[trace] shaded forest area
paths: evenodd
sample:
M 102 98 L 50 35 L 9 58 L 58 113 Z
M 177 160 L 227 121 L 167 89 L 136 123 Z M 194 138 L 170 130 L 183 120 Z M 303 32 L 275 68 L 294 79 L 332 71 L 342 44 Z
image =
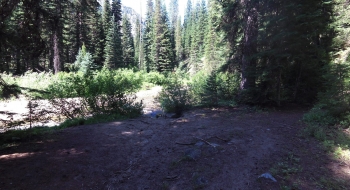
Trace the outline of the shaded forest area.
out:
M 178 4 L 176 0 L 172 0 L 168 10 L 162 1 L 148 1 L 146 18 L 142 24 L 137 20 L 135 31 L 143 31 L 140 44 L 140 32 L 132 32 L 130 21 L 126 15 L 122 15 L 120 1 L 104 1 L 100 4 L 96 1 L 84 0 L 46 1 L 22 0 L 10 1 L 2 0 L 1 5 L 1 68 L 1 72 L 12 73 L 19 76 L 30 70 L 37 72 L 52 70 L 55 74 L 61 71 L 74 71 L 86 67 L 97 69 L 105 66 L 109 68 L 134 68 L 147 71 L 170 72 L 179 69 L 196 73 L 201 70 L 209 73 L 215 70 L 234 74 L 237 85 L 237 100 L 244 103 L 259 104 L 275 104 L 279 105 L 283 102 L 296 102 L 306 104 L 312 104 L 316 102 L 320 93 L 328 91 L 335 86 L 339 86 L 338 90 L 345 92 L 344 80 L 347 74 L 346 70 L 348 37 L 348 0 L 328 1 L 323 0 L 307 1 L 281 1 L 275 0 L 263 1 L 199 1 L 194 5 L 188 1 L 183 21 L 178 14 Z M 90 55 L 83 58 L 88 60 L 85 66 L 80 64 L 77 56 L 83 47 Z

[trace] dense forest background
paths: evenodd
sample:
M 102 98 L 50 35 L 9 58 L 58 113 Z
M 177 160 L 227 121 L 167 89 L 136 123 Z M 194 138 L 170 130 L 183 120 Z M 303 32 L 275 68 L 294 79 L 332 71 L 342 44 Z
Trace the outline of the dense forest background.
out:
M 215 79 L 220 73 L 225 75 L 226 84 L 231 86 L 229 97 L 239 103 L 258 105 L 281 105 L 287 102 L 310 105 L 317 102 L 324 107 L 333 107 L 334 114 L 344 113 L 349 110 L 348 86 L 349 40 L 349 0 L 283 0 L 269 0 L 265 1 L 251 0 L 234 1 L 230 0 L 201 0 L 194 4 L 189 0 L 183 20 L 178 14 L 178 0 L 171 0 L 169 6 L 160 0 L 148 0 L 146 18 L 141 21 L 128 18 L 127 14 L 123 15 L 120 0 L 98 2 L 94 0 L 2 0 L 0 14 L 0 72 L 22 75 L 29 70 L 36 72 L 50 71 L 54 73 L 96 70 L 103 68 L 113 69 L 126 68 L 147 72 L 158 72 L 164 74 L 175 72 L 181 72 L 194 77 L 198 73 L 209 76 L 205 79 L 207 90 L 215 90 Z

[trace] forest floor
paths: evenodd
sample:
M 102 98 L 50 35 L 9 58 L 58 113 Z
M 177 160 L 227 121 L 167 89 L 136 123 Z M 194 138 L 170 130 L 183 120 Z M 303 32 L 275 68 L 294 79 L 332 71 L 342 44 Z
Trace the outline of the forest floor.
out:
M 339 160 L 334 158 L 322 149 L 321 144 L 314 139 L 302 136 L 301 132 L 305 126 L 300 121 L 307 110 L 298 108 L 291 109 L 260 111 L 244 107 L 230 108 L 221 107 L 209 109 L 195 109 L 184 113 L 183 117 L 175 119 L 167 117 L 154 117 L 150 114 L 146 114 L 138 118 L 114 122 L 80 126 L 68 128 L 55 132 L 49 133 L 44 136 L 27 141 L 14 140 L 13 144 L 0 148 L 0 189 L 6 190 L 13 189 L 75 189 L 107 189 L 136 190 L 147 189 L 151 190 L 164 189 L 174 190 L 187 189 L 204 189 L 223 190 L 240 189 L 244 190 L 271 189 L 350 189 L 350 161 Z M 149 112 L 159 108 L 154 99 L 160 88 L 155 88 L 138 93 Z M 273 176 L 276 182 L 271 179 L 259 178 L 263 173 L 265 177 Z

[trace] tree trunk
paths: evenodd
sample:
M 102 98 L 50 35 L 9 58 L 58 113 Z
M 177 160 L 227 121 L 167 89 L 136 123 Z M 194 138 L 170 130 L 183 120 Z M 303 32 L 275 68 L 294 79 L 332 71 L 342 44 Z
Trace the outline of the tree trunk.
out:
M 56 74 L 61 71 L 63 70 L 63 66 L 61 57 L 62 51 L 62 46 L 61 42 L 62 38 L 62 27 L 60 22 L 61 8 L 61 2 L 58 0 L 56 2 L 57 7 L 56 8 L 56 14 L 53 19 L 53 57 L 54 73 Z
M 241 82 L 240 86 L 241 90 L 245 90 L 250 89 L 255 87 L 255 79 L 256 59 L 253 57 L 257 50 L 258 23 L 258 6 L 259 2 L 256 0 L 241 0 L 241 2 L 246 11 L 244 13 L 244 22 L 245 24 L 243 30 L 244 31 L 242 52 L 241 69 L 242 73 L 241 74 Z
M 57 32 L 58 34 L 57 28 L 55 32 L 54 30 L 53 43 L 53 50 L 54 54 L 53 59 L 54 69 L 54 73 L 56 74 L 61 71 L 61 61 L 60 54 L 59 41 L 58 36 Z

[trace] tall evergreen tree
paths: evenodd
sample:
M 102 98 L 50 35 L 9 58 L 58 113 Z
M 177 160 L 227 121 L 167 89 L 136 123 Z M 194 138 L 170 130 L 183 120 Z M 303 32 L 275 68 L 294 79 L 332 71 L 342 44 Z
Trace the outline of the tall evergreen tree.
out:
M 183 40 L 184 54 L 186 58 L 189 57 L 190 53 L 191 41 L 192 21 L 193 20 L 192 17 L 193 12 L 192 9 L 192 2 L 193 1 L 189 0 L 187 2 L 187 4 L 184 17 L 184 21 L 183 26 L 184 26 L 183 31 Z
M 112 20 L 111 22 L 112 14 L 111 5 L 109 0 L 103 0 L 102 15 L 103 30 L 104 30 L 105 37 L 107 37 L 109 33 L 112 23 L 111 24 Z
M 89 37 L 91 41 L 90 50 L 92 53 L 94 62 L 99 66 L 103 66 L 104 60 L 104 44 L 105 46 L 104 39 L 105 41 L 104 36 L 102 20 L 102 16 L 98 11 L 98 7 L 96 6 L 95 10 L 90 16 L 90 30 Z
M 63 26 L 61 17 L 63 12 L 62 0 L 56 0 L 55 3 L 55 9 L 54 14 L 52 20 L 53 20 L 52 24 L 53 34 L 53 42 L 54 62 L 53 60 L 54 66 L 54 72 L 57 73 L 63 70 L 62 53 L 62 43 L 63 35 L 62 37 L 63 30 Z
M 208 3 L 209 10 L 208 17 L 205 39 L 204 38 L 205 46 L 205 50 L 204 54 L 205 56 L 204 69 L 208 71 L 206 72 L 210 72 L 215 68 L 219 68 L 220 66 L 221 65 L 225 63 L 227 56 L 228 49 L 227 48 L 227 44 L 224 43 L 224 33 L 221 29 L 220 31 L 219 25 L 221 21 L 222 14 L 222 10 L 220 5 L 217 1 L 213 0 L 209 0 Z
M 119 68 L 123 67 L 122 57 L 121 38 L 117 23 L 113 21 L 115 20 L 114 15 L 111 19 L 111 23 L 112 23 L 111 27 L 107 36 L 107 42 L 105 48 L 105 67 L 110 68 Z
M 250 92 L 247 94 L 243 93 L 241 97 L 244 102 L 257 103 L 275 103 L 279 104 L 283 100 L 311 102 L 315 100 L 318 91 L 322 90 L 325 87 L 317 84 L 324 84 L 322 76 L 323 71 L 322 69 L 329 61 L 329 55 L 325 52 L 329 50 L 331 40 L 334 33 L 330 27 L 331 23 L 333 4 L 331 1 L 316 0 L 304 1 L 300 0 L 294 1 L 271 0 L 262 2 L 256 1 L 222 1 L 225 11 L 223 27 L 227 32 L 227 38 L 231 45 L 231 49 L 235 52 L 233 56 L 241 73 L 241 86 L 242 92 Z
M 169 9 L 170 8 L 169 15 L 170 25 L 173 33 L 174 31 L 175 33 L 176 24 L 177 26 L 178 15 L 179 9 L 178 0 L 172 0 L 170 1 L 170 5 Z
M 159 72 L 170 71 L 174 66 L 174 57 L 172 45 L 170 41 L 171 37 L 168 25 L 167 24 L 168 22 L 166 10 L 165 6 L 162 6 L 160 0 L 156 0 L 155 3 L 155 11 L 153 19 L 154 21 L 154 50 L 154 55 L 155 69 Z
M 138 17 L 136 20 L 136 25 L 135 30 L 136 32 L 134 40 L 135 54 L 134 58 L 135 64 L 138 64 L 139 68 L 140 69 L 144 69 L 143 61 L 143 45 L 140 36 L 142 35 L 141 32 L 142 28 L 141 30 L 140 20 Z
M 131 31 L 132 30 L 130 21 L 126 14 L 124 14 L 122 18 L 122 41 L 123 59 L 123 64 L 127 67 L 131 68 L 136 66 L 134 58 L 135 54 L 134 43 L 133 37 Z
M 112 15 L 114 15 L 114 22 L 118 23 L 120 28 L 120 22 L 122 21 L 122 16 L 121 9 L 122 11 L 121 4 L 121 0 L 113 0 L 112 3 Z
M 171 0 L 170 5 L 169 17 L 170 25 L 170 29 L 171 43 L 173 51 L 176 52 L 176 35 L 175 35 L 177 27 L 178 11 L 179 11 L 178 4 L 178 0 Z M 177 61 L 177 59 L 174 60 Z
M 183 30 L 182 29 L 181 21 L 181 17 L 178 17 L 175 33 L 175 48 L 176 60 L 178 61 L 182 60 L 183 56 L 182 35 Z
M 154 43 L 154 26 L 153 17 L 154 11 L 153 2 L 152 0 L 148 0 L 147 3 L 147 10 L 145 24 L 144 38 L 143 36 L 144 42 L 144 46 L 145 70 L 149 73 L 151 69 L 154 68 L 154 58 L 152 52 L 152 46 Z

